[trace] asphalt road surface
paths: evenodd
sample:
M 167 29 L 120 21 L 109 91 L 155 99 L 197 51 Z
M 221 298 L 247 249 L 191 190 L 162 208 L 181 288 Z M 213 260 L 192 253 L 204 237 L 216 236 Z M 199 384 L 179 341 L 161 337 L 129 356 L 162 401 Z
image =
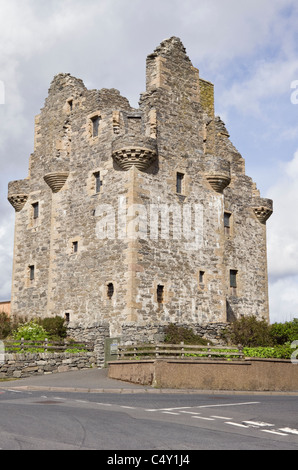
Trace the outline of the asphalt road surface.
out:
M 105 393 L 76 392 L 20 389 L 13 387 L 14 382 L 0 385 L 0 448 L 7 450 L 107 450 L 112 452 L 105 453 L 105 458 L 117 459 L 120 455 L 116 450 L 129 451 L 148 450 L 172 456 L 175 450 L 187 455 L 187 451 L 197 450 L 298 450 L 298 396 L 255 394 L 232 394 L 184 393 L 146 393 L 146 391 L 131 393 L 129 389 L 125 391 Z M 141 462 L 130 460 L 129 465 L 141 468 Z

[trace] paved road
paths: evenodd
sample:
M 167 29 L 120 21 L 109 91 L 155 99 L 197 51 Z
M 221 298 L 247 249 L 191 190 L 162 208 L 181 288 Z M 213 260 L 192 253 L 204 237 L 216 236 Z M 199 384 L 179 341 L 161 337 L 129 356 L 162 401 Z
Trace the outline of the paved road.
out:
M 141 450 L 160 451 L 172 454 L 175 450 L 185 452 L 192 450 L 231 449 L 298 450 L 298 395 L 291 394 L 277 395 L 263 394 L 209 393 L 156 390 L 112 380 L 106 377 L 106 371 L 93 370 L 80 373 L 70 373 L 24 379 L 16 382 L 2 382 L 0 389 L 0 448 L 13 450 L 24 449 L 66 449 L 107 449 L 111 451 L 127 450 L 134 451 Z

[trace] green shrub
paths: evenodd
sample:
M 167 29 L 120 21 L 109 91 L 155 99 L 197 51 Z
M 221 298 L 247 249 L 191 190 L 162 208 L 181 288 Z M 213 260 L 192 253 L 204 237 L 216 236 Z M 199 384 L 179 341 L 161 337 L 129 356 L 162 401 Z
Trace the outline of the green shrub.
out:
M 288 342 L 292 343 L 293 341 L 298 340 L 298 319 L 294 319 L 294 320 L 290 322 L 280 323 L 275 323 L 271 325 L 270 333 L 272 338 L 273 343 L 277 345 L 281 345 Z
M 34 320 L 31 320 L 23 325 L 19 326 L 15 332 L 14 333 L 14 338 L 17 339 L 21 339 L 35 341 L 41 341 L 46 340 L 44 339 L 48 337 L 48 334 L 44 328 Z
M 273 346 L 275 347 L 252 347 L 254 348 L 247 347 L 243 348 L 243 352 L 246 357 L 269 358 L 290 359 L 293 352 L 293 348 L 291 348 L 291 344 L 287 343 L 288 344 Z
M 225 334 L 229 342 L 233 344 L 240 344 L 243 346 L 253 347 L 260 346 L 269 346 L 273 345 L 273 341 L 270 332 L 270 326 L 266 320 L 259 320 L 254 316 L 246 316 L 248 317 L 243 317 L 231 323 L 229 331 Z
M 59 316 L 54 316 L 56 317 L 49 317 L 41 319 L 38 320 L 38 322 L 46 331 L 51 339 L 56 339 L 58 340 L 67 336 L 67 329 L 64 323 L 65 323 L 63 318 Z
M 164 328 L 165 337 L 164 342 L 171 344 L 179 344 L 183 342 L 190 345 L 207 345 L 208 341 L 205 339 L 194 333 L 192 329 L 180 326 L 174 324 L 170 324 Z
M 5 312 L 1 312 L 0 315 L 0 339 L 3 339 L 10 335 L 12 330 L 11 326 L 11 322 L 9 317 Z

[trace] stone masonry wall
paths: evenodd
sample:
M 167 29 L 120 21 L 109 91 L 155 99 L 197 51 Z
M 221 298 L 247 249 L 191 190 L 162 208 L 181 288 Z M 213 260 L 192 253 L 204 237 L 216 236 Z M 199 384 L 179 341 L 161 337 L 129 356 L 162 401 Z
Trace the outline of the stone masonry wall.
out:
M 214 115 L 214 85 L 200 78 L 198 69 L 193 66 L 180 40 L 174 37 L 164 41 L 146 59 L 146 91 L 140 95 L 139 109 L 132 108 L 127 100 L 115 89 L 87 90 L 82 81 L 68 74 L 60 74 L 53 78 L 44 106 L 35 121 L 34 151 L 30 158 L 28 178 L 9 183 L 8 197 L 16 212 L 12 298 L 12 316 L 41 317 L 59 315 L 66 318 L 73 335 L 97 335 L 99 344 L 106 336 L 123 337 L 123 341 L 153 338 L 165 324 L 172 323 L 182 324 L 198 329 L 229 322 L 246 314 L 269 319 L 267 284 L 266 221 L 272 212 L 272 201 L 261 197 L 255 183 L 245 173 L 245 161 L 232 143 L 224 123 Z M 98 325 L 106 325 L 103 332 Z
M 96 367 L 103 362 L 98 360 L 96 354 L 92 352 L 84 352 L 75 354 L 65 353 L 37 353 L 15 354 L 5 354 L 4 362 L 0 364 L 0 378 L 23 378 L 38 375 L 57 373 L 78 370 L 88 369 L 91 367 Z

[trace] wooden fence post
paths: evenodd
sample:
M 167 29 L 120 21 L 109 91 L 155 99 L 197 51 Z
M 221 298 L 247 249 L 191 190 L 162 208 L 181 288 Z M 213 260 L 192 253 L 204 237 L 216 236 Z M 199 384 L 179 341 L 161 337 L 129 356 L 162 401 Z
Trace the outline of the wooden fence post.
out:
M 181 357 L 184 357 L 184 342 L 183 341 L 179 344 L 181 344 Z

